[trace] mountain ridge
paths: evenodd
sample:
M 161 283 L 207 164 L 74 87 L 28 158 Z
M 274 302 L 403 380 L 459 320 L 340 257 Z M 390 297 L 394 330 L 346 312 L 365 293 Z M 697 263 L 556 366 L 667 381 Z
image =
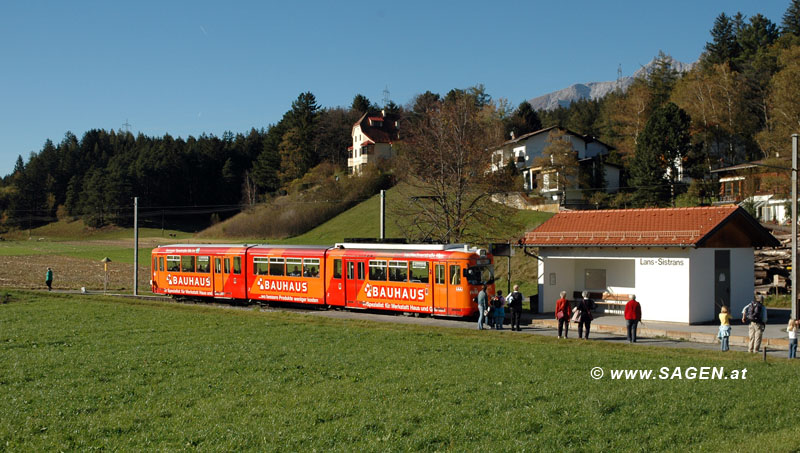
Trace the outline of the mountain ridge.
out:
M 614 81 L 577 83 L 563 89 L 533 98 L 528 101 L 535 110 L 551 111 L 560 107 L 567 107 L 573 102 L 585 99 L 595 100 L 600 99 L 617 89 L 625 92 L 632 84 L 636 78 L 643 77 L 652 72 L 656 66 L 658 58 L 654 58 L 646 65 L 640 68 L 631 76 L 626 76 Z M 680 73 L 684 73 L 690 71 L 696 63 L 682 63 L 668 56 L 671 63 L 671 67 Z

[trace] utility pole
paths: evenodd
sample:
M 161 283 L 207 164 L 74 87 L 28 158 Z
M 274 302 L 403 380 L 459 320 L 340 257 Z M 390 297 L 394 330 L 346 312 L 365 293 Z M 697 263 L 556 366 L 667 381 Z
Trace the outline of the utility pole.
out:
M 385 239 L 385 190 L 381 190 L 380 193 L 380 239 Z
M 134 197 L 134 271 L 133 294 L 134 296 L 138 296 L 138 241 L 138 197 Z
M 798 147 L 798 134 L 792 134 L 792 144 L 791 187 L 791 220 L 792 224 L 791 231 L 792 236 L 791 241 L 792 266 L 790 275 L 791 281 L 791 288 L 792 308 L 791 315 L 793 319 L 797 319 L 798 310 L 800 310 L 798 306 L 797 291 L 797 245 L 798 240 L 797 209 L 797 195 Z

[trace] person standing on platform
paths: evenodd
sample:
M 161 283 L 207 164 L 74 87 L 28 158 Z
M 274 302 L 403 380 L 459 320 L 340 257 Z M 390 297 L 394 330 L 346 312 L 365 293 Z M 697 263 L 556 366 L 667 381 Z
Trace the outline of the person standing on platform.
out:
M 589 298 L 589 291 L 582 291 L 582 298 L 575 307 L 576 311 L 580 312 L 580 319 L 578 322 L 578 330 L 579 338 L 583 338 L 584 327 L 586 334 L 585 339 L 589 339 L 590 328 L 593 317 L 591 311 L 595 308 L 595 304 L 593 300 Z
M 639 303 L 636 299 L 635 294 L 631 294 L 630 299 L 625 306 L 624 315 L 627 326 L 627 338 L 630 343 L 633 343 L 637 341 L 637 328 L 641 318 L 641 308 Z
M 521 331 L 520 323 L 522 310 L 522 306 L 523 296 L 519 289 L 519 285 L 514 285 L 513 292 L 509 295 L 507 299 L 508 305 L 511 311 L 511 331 Z
M 504 321 L 505 313 L 505 300 L 502 295 L 502 291 L 497 291 L 497 292 L 491 303 L 493 308 L 494 322 L 494 329 L 498 330 L 502 330 Z
M 556 310 L 555 315 L 558 322 L 558 338 L 562 338 L 562 330 L 563 332 L 563 338 L 568 338 L 568 334 L 570 319 L 572 315 L 572 311 L 570 303 L 566 298 L 566 291 L 560 291 L 560 298 L 556 302 Z
M 748 352 L 756 353 L 760 352 L 760 348 L 767 318 L 767 311 L 762 302 L 763 298 L 760 294 L 755 296 L 754 300 L 743 309 L 742 316 L 742 323 L 749 322 L 749 333 Z
M 729 339 L 731 330 L 730 321 L 731 317 L 729 313 L 728 307 L 723 305 L 721 308 L 721 311 L 719 315 L 720 325 L 718 334 L 721 344 L 721 351 L 729 351 Z
M 487 307 L 487 291 L 486 293 L 487 286 L 484 284 L 481 289 L 477 296 L 477 301 L 479 313 L 478 320 L 478 330 L 484 330 L 484 324 Z

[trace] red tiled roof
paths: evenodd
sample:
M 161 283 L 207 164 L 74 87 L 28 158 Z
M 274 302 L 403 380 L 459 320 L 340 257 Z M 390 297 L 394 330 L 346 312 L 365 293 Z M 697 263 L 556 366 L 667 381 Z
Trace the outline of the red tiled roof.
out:
M 373 143 L 391 143 L 398 139 L 398 130 L 395 126 L 395 122 L 399 120 L 399 116 L 394 114 L 388 114 L 384 117 L 368 117 L 365 113 L 354 126 L 360 125 L 362 133 Z M 380 126 L 372 126 L 368 120 L 381 121 Z
M 755 245 L 773 245 L 777 241 L 744 210 L 734 205 L 727 206 L 680 208 L 582 211 L 560 212 L 535 229 L 525 234 L 523 241 L 526 245 L 543 246 L 630 246 L 634 245 L 657 246 L 698 246 L 711 235 L 734 218 L 739 219 L 747 230 L 747 234 Z

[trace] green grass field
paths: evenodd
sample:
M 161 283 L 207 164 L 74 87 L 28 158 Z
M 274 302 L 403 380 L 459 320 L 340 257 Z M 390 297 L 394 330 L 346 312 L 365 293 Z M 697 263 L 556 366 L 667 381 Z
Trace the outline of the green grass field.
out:
M 89 297 L 13 292 L 9 303 L 0 304 L 0 447 L 7 451 L 105 450 L 136 451 L 202 450 L 207 451 L 569 451 L 796 451 L 798 444 L 796 396 L 799 390 L 797 365 L 782 358 L 763 362 L 745 353 L 664 349 L 550 338 L 513 333 L 375 323 L 359 320 L 332 320 L 310 315 Z M 747 380 L 592 380 L 588 373 L 592 367 L 649 369 L 712 366 L 748 370 Z

